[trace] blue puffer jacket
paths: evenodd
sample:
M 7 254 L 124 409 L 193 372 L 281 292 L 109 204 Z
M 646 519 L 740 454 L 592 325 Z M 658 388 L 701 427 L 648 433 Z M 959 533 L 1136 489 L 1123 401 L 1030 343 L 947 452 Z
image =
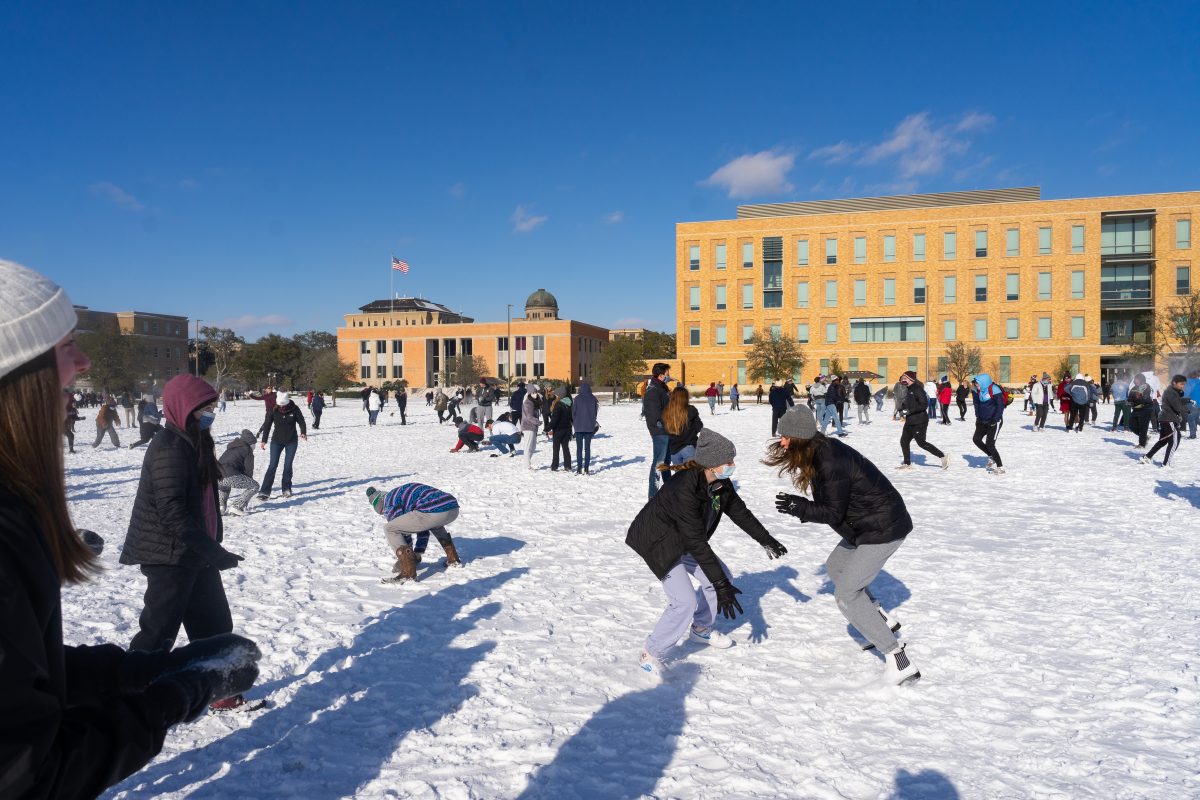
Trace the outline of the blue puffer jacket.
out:
M 972 400 L 977 423 L 993 424 L 1002 420 L 1004 409 L 1003 391 L 995 385 L 988 374 L 980 374 L 975 379 L 978 389 L 972 391 Z

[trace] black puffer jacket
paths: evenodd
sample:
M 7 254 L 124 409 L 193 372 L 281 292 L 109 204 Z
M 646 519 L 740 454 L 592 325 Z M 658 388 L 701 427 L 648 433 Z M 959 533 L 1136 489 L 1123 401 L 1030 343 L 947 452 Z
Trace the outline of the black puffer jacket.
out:
M 705 427 L 695 406 L 688 405 L 686 424 L 679 434 L 671 434 L 668 446 L 668 453 L 673 454 L 687 446 L 696 446 L 699 432 Z
M 306 435 L 306 424 L 304 416 L 298 407 L 296 403 L 290 401 L 286 406 L 276 406 L 274 410 L 268 414 L 260 431 L 262 443 L 266 443 L 270 435 L 272 442 L 284 445 L 297 441 L 297 427 L 300 435 Z M 272 426 L 275 433 L 271 437 Z
M 802 521 L 827 524 L 852 545 L 888 543 L 905 537 L 914 527 L 902 497 L 875 465 L 858 451 L 838 440 L 821 437 L 815 455 L 816 473 L 812 485 L 812 500 L 803 497 L 797 515 Z
M 1159 419 L 1160 423 L 1172 423 L 1182 426 L 1183 420 L 1190 414 L 1189 402 L 1174 385 L 1170 385 L 1163 391 Z
M 219 515 L 216 541 L 207 535 L 203 511 L 205 499 L 215 504 L 215 486 L 212 495 L 201 486 L 194 446 L 187 435 L 168 421 L 164 430 L 151 441 L 144 459 L 139 485 L 120 562 L 127 565 L 145 564 L 214 566 L 226 556 L 220 543 L 223 533 Z
M 928 398 L 922 384 L 914 383 L 908 388 L 901 405 L 901 412 L 906 421 L 911 420 L 915 423 L 923 422 L 928 413 Z
M 69 647 L 63 645 L 59 580 L 40 527 L 27 503 L 0 488 L 0 798 L 92 798 L 142 767 L 161 750 L 165 733 L 164 708 L 150 693 L 119 694 L 120 675 L 129 655 L 115 645 Z
M 254 453 L 255 438 L 252 432 L 244 431 L 239 437 L 228 444 L 225 451 L 220 457 L 219 462 L 222 477 L 230 477 L 234 475 L 242 475 L 253 478 L 255 458 Z M 317 398 L 313 398 L 315 403 Z
M 662 381 L 657 378 L 652 378 L 644 392 L 642 408 L 648 430 L 651 435 L 666 435 L 667 433 L 661 422 L 661 416 L 669 401 L 669 392 Z
M 853 386 L 853 397 L 856 404 L 861 405 L 868 405 L 871 400 L 871 392 L 869 386 L 864 382 L 860 381 Z
M 689 470 L 677 474 L 643 507 L 629 528 L 626 543 L 640 555 L 658 578 L 663 579 L 685 553 L 691 554 L 710 581 L 715 582 L 724 578 L 724 574 L 709 542 L 724 514 L 728 514 L 732 520 L 757 542 L 764 544 L 770 534 L 748 509 L 728 479 L 708 483 L 703 470 Z

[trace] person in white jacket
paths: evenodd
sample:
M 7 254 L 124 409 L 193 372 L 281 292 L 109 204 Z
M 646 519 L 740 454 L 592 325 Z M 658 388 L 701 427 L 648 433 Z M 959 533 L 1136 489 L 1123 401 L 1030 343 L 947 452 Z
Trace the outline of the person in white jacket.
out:
M 1046 421 L 1051 400 L 1056 394 L 1053 381 L 1049 374 L 1044 372 L 1040 381 L 1032 383 L 1029 389 L 1029 399 L 1034 411 L 1035 417 L 1032 430 L 1036 432 L 1044 431 Z
M 371 390 L 367 397 L 368 422 L 369 426 L 375 426 L 381 407 L 381 397 L 377 391 Z
M 527 469 L 533 470 L 531 459 L 536 448 L 537 438 L 542 419 L 541 410 L 543 399 L 538 385 L 532 383 L 527 386 L 527 391 L 523 402 L 520 421 L 523 443 L 524 459 Z
M 507 454 L 511 457 L 516 457 L 516 445 L 522 440 L 520 429 L 510 421 L 510 415 L 506 412 L 497 420 L 487 422 L 487 429 L 489 433 L 490 442 L 500 453 L 492 453 L 491 457 L 495 458 L 502 454 Z

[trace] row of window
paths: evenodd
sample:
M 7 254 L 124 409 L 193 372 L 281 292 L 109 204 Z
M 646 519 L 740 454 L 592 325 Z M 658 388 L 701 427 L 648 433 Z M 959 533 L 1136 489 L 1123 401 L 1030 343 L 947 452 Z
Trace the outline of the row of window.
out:
M 160 323 L 156 321 L 151 321 L 142 319 L 142 334 L 160 334 Z M 181 327 L 178 323 L 162 324 L 162 332 L 165 336 L 170 330 L 170 335 L 181 336 Z
M 1104 220 L 1101 225 L 1101 255 L 1150 254 L 1153 250 L 1153 219 L 1148 216 Z M 1021 228 L 1012 227 L 1004 230 L 1004 256 L 1017 257 L 1022 255 Z M 884 233 L 881 238 L 878 258 L 885 263 L 897 261 L 897 235 Z M 942 231 L 941 260 L 954 260 L 958 258 L 958 231 Z M 1191 219 L 1175 220 L 1175 249 L 1191 249 Z M 1049 225 L 1037 228 L 1037 255 L 1052 255 L 1054 251 L 1053 230 Z M 1069 253 L 1082 255 L 1085 251 L 1085 224 L 1071 224 L 1070 230 Z M 908 260 L 925 262 L 927 254 L 927 238 L 925 233 L 913 233 Z M 989 231 L 984 228 L 973 231 L 973 253 L 975 258 L 989 257 Z M 862 264 L 868 261 L 868 236 L 857 235 L 852 238 L 853 263 Z M 825 237 L 824 242 L 824 264 L 831 265 L 839 264 L 839 238 Z M 810 265 L 810 239 L 798 237 L 795 241 L 796 266 Z M 753 268 L 755 263 L 755 242 L 747 241 L 740 244 L 742 268 Z M 728 268 L 727 245 L 719 242 L 714 248 L 713 258 L 715 269 L 723 270 Z M 698 271 L 701 267 L 701 245 L 689 245 L 689 270 Z M 765 264 L 771 261 L 766 251 L 777 247 L 782 253 L 782 237 L 767 237 L 763 240 Z
M 403 367 L 399 365 L 393 365 L 391 368 L 391 379 L 403 379 Z M 378 379 L 386 379 L 388 368 L 384 366 L 376 366 L 374 377 Z M 372 367 L 363 365 L 360 369 L 360 379 L 370 379 L 372 376 Z
M 889 358 L 877 358 L 873 361 L 851 357 L 845 362 L 849 371 L 858 371 L 861 367 L 871 366 L 880 377 L 876 385 L 887 385 L 889 381 Z M 992 377 L 1002 383 L 1008 383 L 1012 381 L 1010 356 L 998 356 L 998 375 Z M 736 363 L 737 369 L 737 382 L 744 385 L 747 381 L 747 362 L 739 359 Z M 945 375 L 948 370 L 948 360 L 944 355 L 937 358 L 937 375 Z M 919 367 L 919 358 L 915 356 L 906 358 L 906 369 L 917 372 Z M 1068 355 L 1072 374 L 1078 374 L 1080 359 L 1079 355 Z M 830 370 L 830 359 L 820 359 L 819 372 L 827 374 Z M 797 383 L 802 383 L 802 376 L 798 373 L 792 376 Z
M 167 359 L 174 358 L 178 359 L 183 357 L 181 347 L 162 347 L 162 358 Z M 143 350 L 144 354 L 156 359 L 160 357 L 160 347 L 145 347 Z
M 525 351 L 531 343 L 533 351 L 545 351 L 545 336 L 539 335 L 530 337 L 522 336 L 513 337 L 513 343 L 515 351 Z M 403 340 L 396 339 L 390 340 L 381 340 L 374 341 L 374 353 L 379 354 L 391 353 L 396 354 L 403 354 Z M 456 349 L 453 345 L 455 340 L 448 339 L 444 341 L 447 348 L 446 355 L 453 356 L 456 350 L 461 350 L 462 355 L 473 355 L 472 339 L 462 339 L 460 344 Z M 508 337 L 497 337 L 497 349 L 501 352 L 507 352 L 509 344 Z M 361 340 L 360 345 L 360 354 L 368 354 L 372 352 L 370 340 Z M 584 350 L 582 338 L 579 349 Z M 586 351 L 592 352 L 590 345 Z

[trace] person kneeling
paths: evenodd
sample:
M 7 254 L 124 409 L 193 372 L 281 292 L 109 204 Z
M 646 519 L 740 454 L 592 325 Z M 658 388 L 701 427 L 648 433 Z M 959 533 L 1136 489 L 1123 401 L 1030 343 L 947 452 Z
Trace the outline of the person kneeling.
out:
M 218 487 L 222 515 L 227 513 L 237 516 L 242 516 L 248 513 L 248 504 L 261 487 L 253 478 L 255 433 L 247 429 L 243 429 L 239 437 L 228 444 L 218 463 L 221 475 Z M 230 505 L 230 495 L 235 489 L 237 493 Z
M 450 452 L 458 452 L 465 444 L 470 452 L 479 452 L 479 444 L 482 440 L 484 435 L 483 430 L 477 425 L 465 422 L 460 415 L 454 418 L 454 423 L 457 427 L 458 441 L 455 447 L 450 450 Z
M 420 563 L 431 532 L 446 553 L 446 567 L 462 567 L 454 542 L 446 528 L 459 516 L 459 503 L 454 497 L 433 487 L 418 483 L 407 483 L 385 493 L 374 487 L 366 489 L 367 498 L 376 512 L 387 519 L 385 532 L 389 546 L 396 556 L 392 577 L 383 582 L 400 583 L 416 579 L 416 567 Z M 413 534 L 417 535 L 416 549 L 413 548 Z
M 506 412 L 493 422 L 489 421 L 487 426 L 491 443 L 503 454 L 507 454 L 511 457 L 516 457 L 516 446 L 521 440 L 520 432 L 516 425 L 512 423 L 510 415 Z M 498 457 L 500 454 L 492 454 L 492 457 Z

